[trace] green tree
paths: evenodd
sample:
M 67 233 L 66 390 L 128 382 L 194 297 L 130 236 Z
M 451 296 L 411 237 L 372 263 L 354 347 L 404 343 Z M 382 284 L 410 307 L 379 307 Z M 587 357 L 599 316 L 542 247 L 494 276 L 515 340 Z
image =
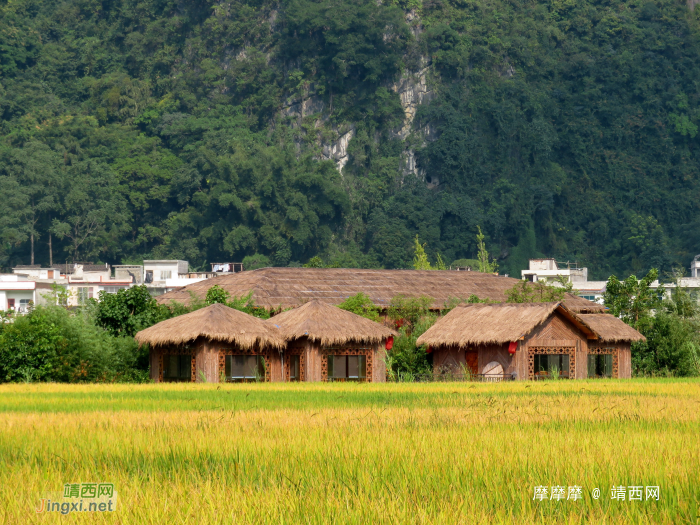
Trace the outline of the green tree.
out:
M 633 274 L 621 282 L 613 275 L 608 279 L 604 296 L 604 303 L 610 310 L 612 314 L 620 318 L 637 329 L 652 315 L 653 311 L 661 307 L 661 297 L 663 293 L 663 285 L 655 289 L 651 287 L 658 277 L 658 269 L 651 269 L 643 279 L 639 280 Z
M 484 236 L 479 225 L 477 226 L 478 230 L 477 239 L 478 255 L 477 253 L 478 267 L 478 271 L 484 273 L 494 273 L 498 271 L 498 263 L 494 260 L 490 260 L 489 254 L 485 247 Z
M 551 286 L 541 282 L 531 283 L 522 279 L 511 288 L 505 291 L 508 303 L 529 303 L 552 302 L 559 302 L 565 299 L 566 292 L 566 288 Z
M 146 287 L 142 285 L 120 290 L 115 294 L 111 294 L 101 291 L 99 295 L 99 301 L 94 303 L 94 315 L 96 324 L 115 336 L 125 336 L 132 337 L 139 331 L 170 317 L 170 312 L 166 307 L 158 304 L 148 291 Z
M 430 263 L 426 254 L 425 249 L 426 244 L 420 244 L 419 239 L 417 234 L 414 240 L 414 249 L 413 268 L 417 270 L 434 270 Z
M 346 310 L 350 312 L 367 318 L 376 322 L 380 322 L 379 308 L 374 305 L 370 297 L 361 292 L 353 296 L 350 296 L 338 305 L 339 308 Z

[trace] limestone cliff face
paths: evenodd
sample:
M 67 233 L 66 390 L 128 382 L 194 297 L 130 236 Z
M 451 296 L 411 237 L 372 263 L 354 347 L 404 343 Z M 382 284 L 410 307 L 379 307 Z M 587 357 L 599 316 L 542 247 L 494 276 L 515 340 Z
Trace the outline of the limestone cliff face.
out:
M 420 138 L 422 144 L 435 139 L 435 128 L 429 124 L 419 129 L 414 129 L 414 121 L 419 106 L 430 102 L 435 94 L 429 86 L 428 77 L 430 66 L 428 58 L 423 56 L 416 71 L 405 71 L 397 81 L 387 87 L 398 94 L 405 116 L 401 127 L 394 131 L 396 137 L 405 142 L 412 133 Z M 316 120 L 313 128 L 318 129 L 327 125 L 329 108 L 323 98 L 316 94 L 314 86 L 312 84 L 301 96 L 288 100 L 281 112 L 282 117 L 291 117 L 293 127 L 301 127 L 303 120 L 308 117 L 315 116 Z M 333 160 L 341 173 L 349 160 L 348 147 L 355 134 L 355 124 L 348 124 L 343 126 L 330 128 L 332 138 L 322 138 L 325 134 L 319 133 L 318 144 L 320 148 L 319 159 Z M 415 150 L 411 147 L 407 147 L 403 154 L 403 176 L 411 174 L 425 178 L 429 186 L 435 186 L 440 182 L 429 179 L 416 165 Z M 422 26 L 416 14 L 412 11 L 407 13 L 406 17 L 416 37 L 422 30 Z

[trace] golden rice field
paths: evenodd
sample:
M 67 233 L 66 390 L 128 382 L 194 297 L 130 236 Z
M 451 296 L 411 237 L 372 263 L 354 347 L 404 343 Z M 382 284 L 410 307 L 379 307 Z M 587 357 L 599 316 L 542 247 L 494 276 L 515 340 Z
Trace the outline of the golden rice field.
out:
M 235 523 L 700 523 L 700 383 L 696 379 L 484 384 L 411 384 L 97 385 L 0 385 L 0 523 L 122 523 L 126 524 Z M 34 512 L 43 497 L 62 492 L 65 483 L 111 482 L 119 495 L 115 512 L 63 514 Z M 610 499 L 612 486 L 659 486 L 659 500 L 623 501 Z M 582 487 L 581 500 L 533 500 L 535 486 Z M 600 490 L 599 500 L 592 497 L 595 488 Z

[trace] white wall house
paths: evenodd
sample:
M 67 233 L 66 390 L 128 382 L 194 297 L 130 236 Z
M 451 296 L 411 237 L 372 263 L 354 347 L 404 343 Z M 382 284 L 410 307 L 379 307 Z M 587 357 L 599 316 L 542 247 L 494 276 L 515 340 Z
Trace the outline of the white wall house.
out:
M 19 276 L 15 275 L 0 275 L 0 310 L 8 312 L 19 313 L 26 313 L 31 305 L 36 304 L 36 282 L 27 280 L 21 280 Z
M 577 263 L 559 263 L 554 259 L 548 258 L 546 259 L 531 259 L 529 262 L 529 269 L 521 271 L 522 278 L 532 282 L 544 282 L 553 285 L 558 285 L 561 278 L 564 277 L 567 282 L 571 283 L 574 290 L 583 298 L 602 304 L 607 281 L 588 281 L 588 269 L 584 267 L 579 267 Z

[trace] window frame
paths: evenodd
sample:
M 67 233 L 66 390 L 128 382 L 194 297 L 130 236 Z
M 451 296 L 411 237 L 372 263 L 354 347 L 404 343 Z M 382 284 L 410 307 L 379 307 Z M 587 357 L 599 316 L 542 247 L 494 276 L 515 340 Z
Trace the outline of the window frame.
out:
M 614 377 L 614 353 L 589 353 L 587 357 L 587 378 L 592 379 L 606 379 Z M 602 361 L 602 366 L 603 374 L 597 374 L 598 368 L 599 370 L 600 361 Z M 606 369 L 609 369 L 609 375 L 605 373 Z M 592 367 L 593 369 L 593 375 L 591 375 Z
M 267 363 L 264 355 L 260 354 L 226 354 L 224 357 L 224 382 L 237 383 L 262 382 L 266 382 L 266 369 Z M 256 365 L 255 363 L 256 374 L 252 375 L 232 376 L 233 368 L 233 361 L 235 357 L 252 358 L 250 357 L 256 358 Z
M 559 379 L 570 379 L 569 374 L 570 356 L 568 353 L 554 354 L 534 353 L 534 369 L 533 371 L 535 379 L 547 379 L 551 377 L 552 363 L 550 363 L 550 359 L 555 358 L 559 358 Z M 546 361 L 546 370 L 541 367 L 541 362 L 544 358 Z
M 336 381 L 341 381 L 346 382 L 350 381 L 357 382 L 364 382 L 368 380 L 367 371 L 367 355 L 363 353 L 351 354 L 337 354 L 329 353 L 327 356 L 327 381 L 331 382 Z M 345 376 L 335 376 L 335 358 L 344 358 L 344 366 Z M 350 359 L 357 359 L 357 375 L 350 376 Z
M 193 356 L 189 353 L 170 353 L 163 355 L 162 380 L 164 382 L 192 382 L 192 364 Z M 170 365 L 172 365 L 172 358 L 174 357 L 178 358 L 177 367 L 179 371 L 175 376 L 165 373 L 170 371 Z M 190 372 L 185 377 L 183 367 Z

